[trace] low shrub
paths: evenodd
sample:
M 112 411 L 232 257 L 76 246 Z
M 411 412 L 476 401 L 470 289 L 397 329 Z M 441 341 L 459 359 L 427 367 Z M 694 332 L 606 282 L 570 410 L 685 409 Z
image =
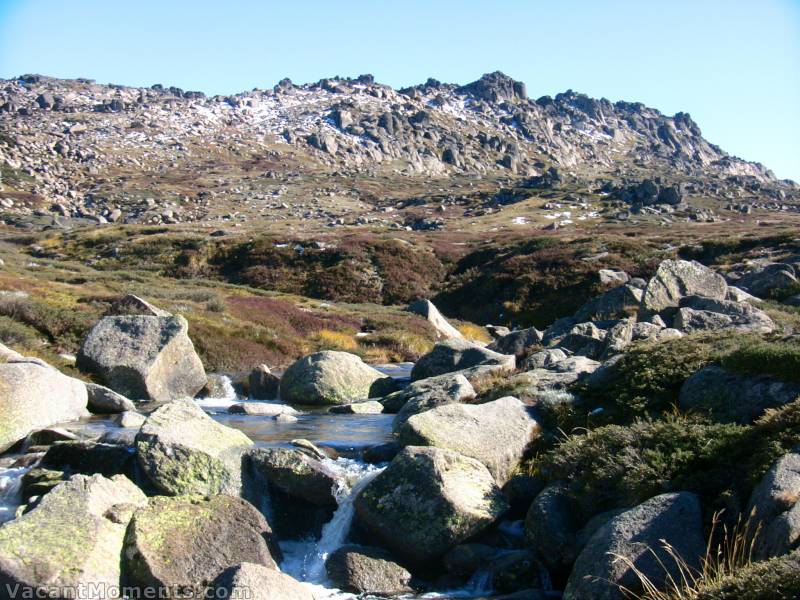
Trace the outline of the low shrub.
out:
M 755 340 L 722 357 L 720 361 L 722 367 L 746 375 L 771 375 L 785 380 L 800 381 L 800 343 L 785 342 L 773 342 L 761 340 Z

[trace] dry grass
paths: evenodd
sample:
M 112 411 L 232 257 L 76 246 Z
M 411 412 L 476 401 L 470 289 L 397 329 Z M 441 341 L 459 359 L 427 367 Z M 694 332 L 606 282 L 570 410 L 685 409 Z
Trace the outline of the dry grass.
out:
M 641 591 L 635 591 L 623 586 L 619 587 L 627 597 L 633 600 L 694 600 L 700 596 L 704 589 L 717 585 L 727 577 L 734 575 L 752 564 L 755 543 L 760 533 L 760 525 L 755 525 L 755 513 L 751 513 L 746 520 L 740 515 L 733 527 L 722 525 L 721 540 L 717 542 L 722 513 L 718 512 L 714 516 L 705 555 L 701 560 L 699 569 L 692 566 L 687 558 L 680 555 L 676 549 L 664 540 L 660 540 L 668 558 L 662 559 L 652 548 L 648 549 L 655 557 L 665 573 L 669 574 L 666 579 L 665 585 L 652 579 L 638 568 L 630 558 L 613 553 L 615 559 L 625 564 L 636 576 L 641 587 Z
M 470 323 L 465 322 L 457 324 L 456 329 L 468 340 L 481 343 L 490 343 L 493 339 L 484 327 Z
M 314 340 L 318 345 L 321 350 L 333 350 L 351 352 L 358 350 L 359 346 L 353 335 L 345 332 L 323 329 L 315 334 Z

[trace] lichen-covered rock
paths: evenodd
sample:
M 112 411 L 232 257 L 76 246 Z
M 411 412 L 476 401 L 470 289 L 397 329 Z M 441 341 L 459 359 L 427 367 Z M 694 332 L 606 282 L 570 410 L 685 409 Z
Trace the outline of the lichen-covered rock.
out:
M 393 431 L 398 432 L 404 423 L 412 416 L 439 406 L 469 401 L 475 398 L 476 393 L 473 387 L 462 374 L 447 374 L 425 379 L 413 383 L 404 390 L 382 400 L 385 407 L 393 403 L 400 406 L 393 423 Z
M 34 359 L 16 358 L 12 356 L 11 362 L 0 363 L 0 453 L 6 450 L 35 430 L 88 416 L 87 405 L 88 396 L 85 384 L 79 380 L 68 377 L 41 361 Z
M 642 592 L 641 582 L 631 564 L 657 587 L 663 589 L 668 576 L 680 581 L 679 567 L 663 546 L 664 542 L 669 543 L 690 568 L 697 568 L 705 550 L 701 507 L 698 499 L 694 494 L 683 492 L 657 496 L 616 516 L 595 532 L 577 558 L 564 591 L 564 600 L 623 600 L 628 597 L 620 587 L 625 587 L 635 594 Z
M 143 588 L 190 590 L 196 593 L 205 591 L 217 576 L 230 567 L 247 562 L 277 570 L 277 564 L 281 557 L 270 528 L 261 513 L 245 500 L 225 495 L 210 496 L 151 497 L 147 505 L 134 513 L 125 538 L 123 557 L 124 576 L 128 585 Z
M 367 365 L 357 356 L 346 352 L 332 351 L 321 351 L 299 359 L 286 370 L 281 379 L 280 388 L 281 399 L 292 404 L 318 405 L 345 404 L 367 399 L 372 396 L 371 391 L 376 382 L 386 379 L 385 375 Z
M 315 600 L 314 595 L 300 583 L 288 575 L 276 570 L 252 563 L 243 563 L 227 569 L 220 574 L 210 587 L 214 594 L 210 596 L 219 600 Z
M 340 477 L 323 463 L 298 449 L 276 448 L 255 448 L 245 453 L 245 462 L 250 474 L 258 480 L 262 480 L 291 497 L 298 498 L 319 506 L 336 506 L 335 490 L 344 484 Z
M 675 260 L 665 260 L 659 266 L 656 273 L 647 284 L 642 300 L 642 308 L 647 312 L 657 313 L 667 308 L 677 306 L 682 297 L 694 295 L 723 300 L 727 293 L 727 284 L 722 276 L 705 266 L 695 261 Z
M 745 274 L 737 281 L 737 285 L 744 288 L 753 295 L 764 298 L 779 296 L 786 290 L 794 290 L 798 284 L 797 273 L 792 265 L 780 263 L 771 263 L 755 269 Z
M 746 302 L 736 302 L 728 300 L 719 300 L 693 296 L 681 299 L 678 312 L 674 320 L 674 327 L 683 332 L 689 333 L 700 331 L 723 329 L 735 329 L 743 331 L 753 331 L 763 333 L 769 333 L 775 329 L 775 324 L 766 313 Z
M 241 455 L 253 442 L 241 432 L 218 423 L 211 418 L 191 400 L 180 400 L 162 406 L 149 416 L 136 437 L 137 458 L 144 474 L 160 492 L 170 495 L 193 494 L 214 494 L 225 493 L 238 494 L 241 486 Z
M 459 339 L 463 339 L 463 335 L 454 327 L 450 324 L 431 301 L 426 299 L 422 299 L 412 302 L 408 307 L 408 311 L 421 316 L 427 320 L 435 330 L 438 339 L 449 339 L 454 338 Z
M 451 339 L 436 344 L 431 351 L 420 358 L 414 366 L 411 373 L 412 382 L 418 380 L 481 366 L 495 366 L 512 371 L 516 366 L 515 356 L 501 354 L 465 340 Z
M 390 553 L 382 549 L 355 545 L 347 545 L 339 548 L 329 556 L 325 565 L 328 576 L 335 585 L 342 590 L 360 594 L 389 595 L 395 595 L 412 592 L 411 583 L 412 576 L 410 572 L 394 561 Z
M 435 448 L 407 447 L 398 454 L 384 471 L 367 484 L 355 501 L 356 514 L 359 524 L 376 537 L 400 558 L 414 564 L 423 564 L 442 555 L 450 548 L 485 529 L 508 509 L 507 503 L 489 471 L 478 461 L 452 451 Z
M 800 384 L 780 380 L 766 375 L 756 376 L 745 376 L 730 372 L 720 367 L 712 365 L 698 370 L 683 383 L 679 395 L 679 403 L 682 410 L 687 411 L 691 410 L 709 413 L 716 421 L 727 422 L 750 423 L 763 414 L 766 409 L 779 407 L 793 401 L 800 396 Z
M 448 404 L 411 416 L 400 430 L 399 443 L 410 446 L 431 446 L 447 449 L 478 460 L 488 468 L 499 485 L 503 485 L 521 461 L 528 446 L 541 428 L 522 402 L 515 397 L 505 397 L 481 405 Z
M 127 525 L 135 508 L 146 504 L 146 496 L 123 475 L 107 479 L 99 475 L 92 476 L 76 475 L 46 494 L 35 508 L 19 518 L 0 527 L 0 584 L 4 592 L 19 583 L 19 597 L 54 597 L 50 596 L 24 596 L 25 593 L 52 593 L 64 588 L 76 589 L 80 586 L 98 585 L 101 590 L 120 585 L 120 558 Z
M 77 356 L 77 366 L 83 371 L 96 374 L 102 378 L 108 387 L 129 398 L 162 401 L 193 396 L 205 386 L 207 380 L 203 366 L 188 335 L 188 322 L 180 316 L 169 317 L 134 315 L 105 317 L 98 322 L 84 341 Z

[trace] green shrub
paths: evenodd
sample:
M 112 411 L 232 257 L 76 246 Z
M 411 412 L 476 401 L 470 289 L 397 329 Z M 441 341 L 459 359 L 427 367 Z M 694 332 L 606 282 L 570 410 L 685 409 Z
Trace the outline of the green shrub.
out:
M 726 369 L 747 375 L 771 375 L 785 380 L 800 381 L 800 343 L 759 341 L 741 347 L 722 357 L 720 363 Z
M 570 493 L 583 519 L 610 508 L 634 506 L 653 496 L 670 491 L 688 490 L 699 494 L 709 508 L 738 508 L 746 501 L 752 488 L 771 462 L 781 452 L 757 428 L 728 424 L 713 424 L 681 417 L 671 416 L 659 421 L 637 421 L 629 426 L 609 425 L 588 432 L 584 435 L 573 435 L 538 458 L 529 469 L 551 480 L 569 480 Z
M 732 332 L 692 335 L 671 340 L 655 342 L 649 341 L 636 344 L 628 349 L 621 360 L 615 364 L 602 384 L 590 386 L 586 384 L 576 386 L 574 390 L 584 399 L 586 406 L 593 408 L 603 408 L 593 422 L 598 425 L 610 423 L 627 423 L 638 417 L 654 417 L 671 410 L 677 403 L 680 390 L 685 380 L 700 368 L 709 364 L 745 345 L 751 345 L 758 339 L 755 335 Z

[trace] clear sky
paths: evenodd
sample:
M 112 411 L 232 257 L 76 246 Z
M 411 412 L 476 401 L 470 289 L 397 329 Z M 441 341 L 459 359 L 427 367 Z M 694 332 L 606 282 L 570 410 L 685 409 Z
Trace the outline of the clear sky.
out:
M 462 84 L 498 69 L 527 83 L 529 96 L 552 95 L 570 88 L 596 97 L 643 102 L 668 114 L 686 110 L 698 123 L 707 139 L 735 155 L 764 163 L 780 177 L 800 180 L 800 0 L 452 0 L 296 0 L 292 1 L 196 0 L 0 0 L 0 77 L 6 78 L 30 72 L 140 86 L 159 83 L 216 94 L 233 93 L 256 87 L 268 88 L 287 75 L 298 84 L 336 75 L 374 74 L 378 81 L 397 87 L 420 83 L 429 77 Z

